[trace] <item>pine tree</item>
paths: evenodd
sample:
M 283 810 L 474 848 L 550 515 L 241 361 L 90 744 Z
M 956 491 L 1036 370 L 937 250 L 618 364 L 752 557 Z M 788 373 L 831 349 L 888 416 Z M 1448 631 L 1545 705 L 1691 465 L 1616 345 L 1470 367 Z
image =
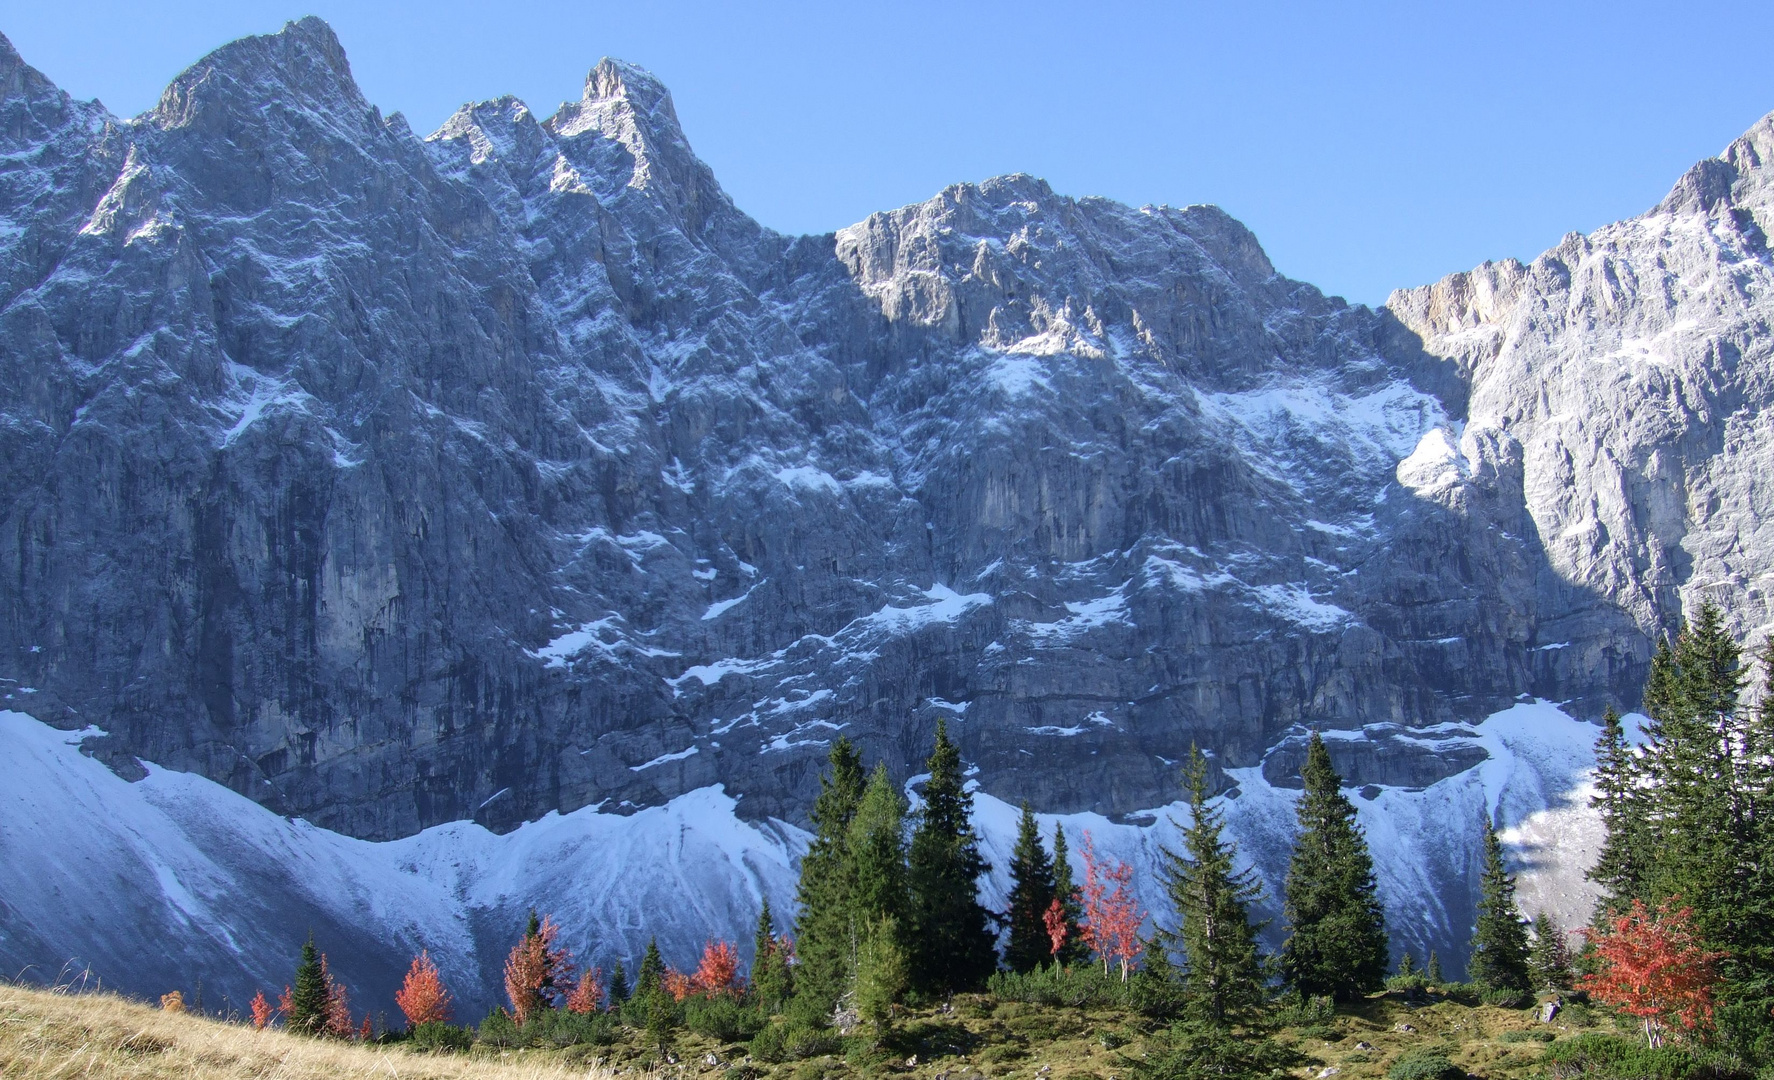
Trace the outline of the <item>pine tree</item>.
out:
M 869 921 L 860 936 L 856 968 L 852 989 L 852 997 L 859 1018 L 872 1025 L 877 1045 L 884 1041 L 890 1029 L 893 1007 L 907 988 L 909 960 L 901 942 L 902 931 L 894 917 L 886 916 Z
M 1468 970 L 1470 980 L 1490 990 L 1526 993 L 1533 988 L 1528 966 L 1528 943 L 1525 923 L 1515 903 L 1515 882 L 1504 864 L 1501 842 L 1487 816 L 1483 821 L 1484 866 L 1481 876 L 1481 890 Z
M 327 978 L 311 933 L 302 949 L 286 1014 L 286 1029 L 292 1032 L 317 1035 L 322 1033 L 327 1020 L 328 992 Z
M 1541 910 L 1533 919 L 1534 938 L 1529 959 L 1530 972 L 1537 987 L 1545 989 L 1564 989 L 1571 985 L 1573 975 L 1568 947 L 1564 932 L 1548 912 Z
M 909 927 L 909 975 L 911 988 L 930 995 L 979 989 L 998 964 L 991 915 L 978 899 L 978 878 L 990 869 L 980 853 L 978 839 L 971 822 L 972 796 L 966 789 L 959 747 L 949 739 L 945 719 L 937 720 L 933 749 L 927 763 L 929 778 L 924 787 L 923 803 L 908 851 Z
M 1433 986 L 1440 986 L 1445 982 L 1437 953 L 1431 949 L 1429 954 L 1424 974 L 1426 981 Z
M 1009 934 L 1004 960 L 1010 970 L 1021 973 L 1030 972 L 1048 962 L 1053 953 L 1045 921 L 1046 915 L 1056 896 L 1053 865 L 1039 836 L 1038 823 L 1028 801 L 1023 800 L 1018 833 L 1010 868 L 1012 882 L 1007 915 Z
M 859 754 L 849 740 L 841 736 L 831 746 L 828 772 L 821 777 L 821 790 L 810 812 L 817 834 L 802 862 L 797 898 L 801 915 L 795 929 L 799 963 L 795 971 L 796 1003 L 814 1019 L 828 1015 L 848 984 L 854 956 L 852 925 L 852 901 L 855 884 L 855 869 L 849 846 L 849 830 L 865 789 L 865 776 Z
M 1080 891 L 1075 883 L 1069 858 L 1069 849 L 1063 827 L 1056 823 L 1053 844 L 1053 868 L 1054 894 L 1060 901 L 1064 918 L 1065 940 L 1056 957 L 1062 965 L 1070 965 L 1086 958 L 1087 954 L 1080 926 L 1082 903 Z
M 644 997 L 660 984 L 667 969 L 657 945 L 656 937 L 652 937 L 649 942 L 638 969 L 633 995 L 637 998 Z
M 1185 772 L 1192 821 L 1184 831 L 1186 857 L 1164 849 L 1161 876 L 1181 926 L 1163 932 L 1167 946 L 1182 954 L 1180 996 L 1187 1019 L 1215 1028 L 1223 1028 L 1252 1013 L 1264 1001 L 1266 977 L 1256 938 L 1260 927 L 1251 923 L 1248 909 L 1262 894 L 1252 870 L 1235 871 L 1236 848 L 1223 839 L 1224 820 L 1219 809 L 1209 804 L 1207 760 L 1193 745 Z
M 848 843 L 854 868 L 854 882 L 850 914 L 853 928 L 852 949 L 859 943 L 868 926 L 886 918 L 896 920 L 901 929 L 910 904 L 907 883 L 905 828 L 906 802 L 890 777 L 883 762 L 876 767 L 850 825 Z
M 1641 894 L 1647 856 L 1646 818 L 1639 763 L 1627 742 L 1619 714 L 1610 706 L 1603 715 L 1603 730 L 1596 743 L 1595 796 L 1590 799 L 1604 826 L 1605 836 L 1602 851 L 1586 875 L 1604 888 L 1608 902 L 1621 902 Z
M 629 999 L 630 990 L 623 962 L 619 959 L 614 962 L 608 990 L 608 999 L 613 1010 L 619 1008 Z
M 1415 957 L 1407 950 L 1402 953 L 1398 964 L 1396 974 L 1401 977 L 1408 977 L 1419 974 L 1415 964 Z
M 1349 1002 L 1384 985 L 1389 947 L 1371 856 L 1353 804 L 1341 793 L 1341 777 L 1336 773 L 1322 738 L 1313 732 L 1302 774 L 1305 789 L 1297 807 L 1299 830 L 1286 884 L 1285 911 L 1289 932 L 1279 960 L 1284 981 L 1304 999 L 1331 995 L 1336 1001 Z
M 765 898 L 754 937 L 754 958 L 751 983 L 754 995 L 767 1012 L 774 1012 L 782 1007 L 793 992 L 791 961 L 792 946 L 788 939 L 775 934 L 769 901 Z

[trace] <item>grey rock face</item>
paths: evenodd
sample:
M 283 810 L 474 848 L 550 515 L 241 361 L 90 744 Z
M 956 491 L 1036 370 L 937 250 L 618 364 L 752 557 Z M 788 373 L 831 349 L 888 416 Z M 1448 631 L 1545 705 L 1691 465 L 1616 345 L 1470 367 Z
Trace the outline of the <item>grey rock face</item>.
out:
M 1220 211 L 1065 198 L 1023 175 L 964 185 L 825 237 L 784 238 L 741 214 L 687 145 L 666 90 L 642 70 L 608 60 L 547 120 L 511 98 L 467 106 L 426 140 L 362 99 L 332 32 L 312 18 L 223 48 L 175 80 L 155 110 L 128 122 L 70 100 L 6 48 L 0 54 L 0 574 L 0 670 L 14 707 L 66 727 L 104 726 L 88 750 L 126 771 L 135 756 L 209 775 L 280 811 L 371 839 L 470 817 L 501 830 L 554 809 L 646 806 L 715 782 L 740 795 L 746 814 L 800 818 L 833 731 L 910 774 L 939 715 L 950 716 L 986 790 L 1057 812 L 1150 809 L 1178 795 L 1175 763 L 1195 741 L 1228 766 L 1255 764 L 1302 729 L 1472 721 L 1527 693 L 1590 706 L 1636 699 L 1652 631 L 1672 622 L 1683 588 L 1760 601 L 1759 406 L 1765 384 L 1762 133 L 1698 170 L 1652 216 L 1567 243 L 1529 267 L 1488 267 L 1366 310 L 1276 275 L 1252 234 Z M 1349 768 L 1364 782 L 1403 783 L 1457 767 L 1405 741 Z

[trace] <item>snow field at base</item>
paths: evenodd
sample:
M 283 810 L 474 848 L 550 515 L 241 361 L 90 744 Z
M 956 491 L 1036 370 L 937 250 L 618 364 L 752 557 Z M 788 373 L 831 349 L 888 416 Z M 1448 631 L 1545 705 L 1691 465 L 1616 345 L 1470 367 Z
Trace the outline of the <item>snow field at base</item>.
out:
M 497 989 L 504 948 L 530 906 L 554 915 L 576 957 L 606 967 L 619 956 L 631 964 L 656 933 L 669 961 L 688 965 L 707 938 L 726 937 L 747 946 L 764 897 L 786 925 L 807 832 L 784 822 L 749 823 L 738 816 L 738 799 L 713 786 L 625 816 L 589 807 L 544 817 L 499 836 L 472 822 L 454 822 L 390 843 L 364 841 L 286 819 L 209 780 L 148 765 L 145 779 L 129 783 L 77 749 L 87 732 L 61 732 L 20 713 L 0 712 L 0 961 L 14 970 L 34 963 L 41 977 L 77 957 L 111 985 L 156 994 L 192 969 L 211 971 L 211 986 L 281 986 L 305 927 L 354 926 L 362 935 L 358 950 L 334 958 L 345 977 L 387 981 L 419 948 L 428 948 L 469 1006 L 484 1008 Z M 1446 724 L 1434 732 L 1482 745 L 1489 760 L 1422 789 L 1379 788 L 1350 793 L 1372 847 L 1396 951 L 1439 948 L 1452 973 L 1464 950 L 1475 889 L 1481 815 L 1494 815 L 1520 871 L 1521 899 L 1528 915 L 1546 907 L 1569 929 L 1585 922 L 1594 894 L 1582 875 L 1599 845 L 1600 828 L 1587 802 L 1595 729 L 1544 701 L 1514 706 L 1470 727 Z M 1164 848 L 1178 849 L 1187 807 L 1181 803 L 1114 820 L 1099 814 L 1040 815 L 1044 840 L 1063 822 L 1080 883 L 1085 831 L 1103 856 L 1132 863 L 1146 911 L 1170 919 L 1157 875 Z M 1275 916 L 1294 829 L 1295 790 L 1274 787 L 1255 767 L 1226 770 L 1235 787 L 1223 801 L 1230 834 L 1266 882 L 1267 915 Z M 1004 907 L 1019 809 L 978 791 L 974 818 L 992 869 L 982 883 L 987 906 Z M 391 982 L 359 990 L 369 1002 L 393 990 Z

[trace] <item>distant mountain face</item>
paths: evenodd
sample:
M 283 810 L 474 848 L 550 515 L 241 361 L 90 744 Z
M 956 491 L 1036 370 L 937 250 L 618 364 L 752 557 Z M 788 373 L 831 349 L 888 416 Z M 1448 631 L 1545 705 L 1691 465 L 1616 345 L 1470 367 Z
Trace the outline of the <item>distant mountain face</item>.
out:
M 364 101 L 331 30 L 313 18 L 223 48 L 176 79 L 153 111 L 129 122 L 68 98 L 6 47 L 0 54 L 0 575 L 0 671 L 15 707 L 65 727 L 103 726 L 87 749 L 128 776 L 135 756 L 208 775 L 277 810 L 370 839 L 469 817 L 503 830 L 551 810 L 639 808 L 718 781 L 751 817 L 800 818 L 833 731 L 910 774 L 938 716 L 950 716 L 986 791 L 1056 812 L 1129 812 L 1170 802 L 1191 741 L 1242 768 L 1301 731 L 1476 720 L 1527 694 L 1592 707 L 1635 700 L 1653 632 L 1702 592 L 1763 623 L 1759 410 L 1767 395 L 1764 124 L 1645 218 L 1565 243 L 1530 266 L 1493 265 L 1366 310 L 1276 275 L 1252 234 L 1214 207 L 1144 208 L 1060 196 L 1028 176 L 964 185 L 825 237 L 784 238 L 747 219 L 689 150 L 665 89 L 640 69 L 605 60 L 577 100 L 543 121 L 512 98 L 467 106 L 428 139 Z M 1354 783 L 1426 784 L 1472 764 L 1400 735 L 1345 759 Z

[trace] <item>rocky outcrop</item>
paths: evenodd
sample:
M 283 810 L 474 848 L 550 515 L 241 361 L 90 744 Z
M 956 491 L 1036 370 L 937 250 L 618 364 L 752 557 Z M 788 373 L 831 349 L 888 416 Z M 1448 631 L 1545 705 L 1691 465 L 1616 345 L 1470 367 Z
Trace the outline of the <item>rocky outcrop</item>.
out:
M 1590 708 L 1635 701 L 1652 633 L 1675 620 L 1684 591 L 1711 590 L 1759 626 L 1759 411 L 1764 373 L 1761 133 L 1696 171 L 1651 216 L 1566 243 L 1531 266 L 1488 267 L 1367 310 L 1277 275 L 1249 231 L 1214 207 L 1142 207 L 1064 197 L 1023 175 L 964 185 L 825 237 L 780 237 L 745 217 L 691 152 L 665 88 L 640 68 L 604 60 L 575 101 L 544 120 L 511 98 L 469 105 L 426 139 L 363 100 L 332 31 L 311 19 L 225 47 L 177 78 L 154 111 L 127 122 L 70 100 L 6 48 L 0 55 L 0 574 L 0 675 L 5 704 L 65 727 L 102 726 L 86 749 L 127 774 L 135 757 L 205 774 L 275 809 L 362 837 L 386 838 L 469 817 L 502 831 L 557 809 L 631 810 L 719 782 L 749 818 L 801 819 L 829 736 L 840 729 L 907 775 L 946 715 L 987 792 L 1055 812 L 1148 810 L 1177 796 L 1176 761 L 1199 742 L 1227 769 L 1253 766 L 1304 728 L 1392 731 L 1481 718 L 1528 694 Z M 1443 774 L 1412 740 L 1384 739 L 1351 769 L 1391 784 Z

